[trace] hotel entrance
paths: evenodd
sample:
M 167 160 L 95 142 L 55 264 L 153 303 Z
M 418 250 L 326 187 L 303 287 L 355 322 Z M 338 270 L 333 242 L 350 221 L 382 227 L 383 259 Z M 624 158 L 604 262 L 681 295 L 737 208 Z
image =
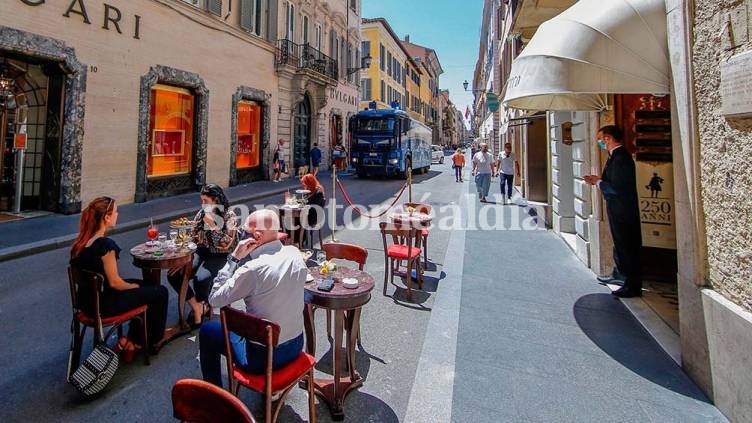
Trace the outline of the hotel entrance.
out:
M 14 214 L 38 211 L 59 212 L 62 133 L 61 129 L 65 76 L 56 63 L 46 63 L 0 53 L 0 221 L 16 218 Z

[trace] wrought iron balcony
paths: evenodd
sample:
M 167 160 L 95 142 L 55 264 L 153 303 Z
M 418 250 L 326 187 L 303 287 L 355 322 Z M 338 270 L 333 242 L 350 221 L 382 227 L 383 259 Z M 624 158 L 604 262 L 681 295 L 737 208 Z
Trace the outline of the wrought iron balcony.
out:
M 276 65 L 289 65 L 299 69 L 310 70 L 324 76 L 334 80 L 338 80 L 338 62 L 307 44 L 298 44 L 287 39 L 283 39 L 278 42 L 276 57 Z

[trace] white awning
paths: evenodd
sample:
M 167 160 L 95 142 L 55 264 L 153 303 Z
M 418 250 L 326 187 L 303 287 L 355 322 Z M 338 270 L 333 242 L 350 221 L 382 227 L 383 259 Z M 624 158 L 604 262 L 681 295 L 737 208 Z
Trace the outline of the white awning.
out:
M 668 53 L 665 0 L 581 0 L 561 14 L 543 23 L 520 55 L 513 62 L 503 102 L 509 107 L 530 110 L 601 110 L 607 106 L 607 94 L 669 94 L 671 72 Z

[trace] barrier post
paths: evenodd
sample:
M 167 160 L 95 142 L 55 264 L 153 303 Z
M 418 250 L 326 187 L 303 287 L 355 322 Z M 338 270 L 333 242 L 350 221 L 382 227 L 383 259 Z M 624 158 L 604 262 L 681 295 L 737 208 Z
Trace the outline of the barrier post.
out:
M 332 216 L 334 220 L 334 224 L 330 226 L 331 238 L 331 242 L 338 242 L 335 238 L 335 233 L 334 229 L 336 226 L 336 192 L 337 172 L 337 168 L 336 164 L 333 164 L 332 169 L 332 188 L 331 207 L 333 211 Z
M 412 170 L 410 166 L 407 170 L 407 174 L 408 194 L 408 203 L 412 203 Z

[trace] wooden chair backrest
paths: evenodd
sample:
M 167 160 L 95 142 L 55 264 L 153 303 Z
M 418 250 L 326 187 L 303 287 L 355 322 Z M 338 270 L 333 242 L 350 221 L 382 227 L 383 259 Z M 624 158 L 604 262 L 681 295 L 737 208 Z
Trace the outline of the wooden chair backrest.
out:
M 85 270 L 79 269 L 74 266 L 68 266 L 69 285 L 73 314 L 77 313 L 81 311 L 88 313 L 94 313 L 90 317 L 94 318 L 96 323 L 96 336 L 100 339 L 103 335 L 103 328 L 100 307 L 100 293 L 102 292 L 104 284 L 104 277 L 98 273 Z M 92 309 L 88 311 L 82 302 L 90 301 Z
M 408 255 L 412 248 L 420 240 L 417 236 L 417 229 L 411 225 L 393 222 L 381 222 L 379 225 L 382 236 L 383 246 L 385 254 L 386 254 L 389 243 L 388 242 L 388 237 L 391 237 L 391 243 L 394 244 L 408 245 Z
M 368 252 L 365 248 L 353 244 L 330 242 L 328 243 L 324 243 L 321 247 L 326 254 L 327 260 L 334 259 L 342 259 L 352 261 L 358 263 L 360 271 L 364 270 L 364 266 L 367 260 Z
M 210 383 L 195 379 L 181 379 L 176 382 L 172 390 L 173 416 L 183 422 L 224 422 L 255 423 L 254 417 L 242 401 L 227 391 Z
M 226 306 L 221 308 L 221 321 L 223 330 L 232 332 L 247 340 L 267 346 L 276 347 L 279 340 L 280 326 L 276 323 L 258 317 L 246 312 Z

